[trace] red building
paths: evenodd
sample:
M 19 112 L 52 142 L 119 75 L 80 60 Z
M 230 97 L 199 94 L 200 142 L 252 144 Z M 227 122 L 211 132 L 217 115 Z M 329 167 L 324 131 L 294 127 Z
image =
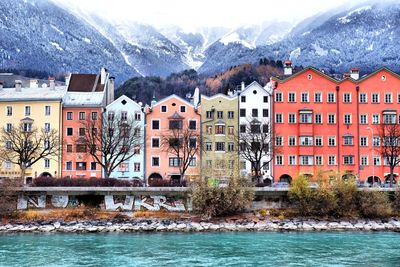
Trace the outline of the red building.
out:
M 372 177 L 375 176 L 375 182 L 385 182 L 388 177 L 389 169 L 377 148 L 379 144 L 379 138 L 378 134 L 380 123 L 392 120 L 396 123 L 400 123 L 400 90 L 400 76 L 386 68 L 382 68 L 364 77 L 359 78 L 359 70 L 355 68 L 341 80 L 335 79 L 314 68 L 310 67 L 292 75 L 290 70 L 291 64 L 285 61 L 285 70 L 286 78 L 282 79 L 274 78 L 275 86 L 273 110 L 274 114 L 275 144 L 277 149 L 274 162 L 274 181 L 289 181 L 300 175 L 314 177 L 318 174 L 333 177 L 339 174 L 343 177 L 352 176 L 360 180 L 372 182 Z M 398 176 L 399 170 L 397 166 L 395 172 Z

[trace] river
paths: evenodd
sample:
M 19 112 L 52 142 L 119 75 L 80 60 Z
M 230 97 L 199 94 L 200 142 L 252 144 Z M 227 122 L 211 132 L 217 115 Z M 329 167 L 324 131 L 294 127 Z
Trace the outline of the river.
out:
M 0 266 L 151 266 L 366 266 L 400 266 L 400 233 L 381 232 L 377 233 L 355 232 L 288 232 L 282 233 L 272 232 L 244 232 L 242 233 L 161 233 L 139 234 L 13 234 L 0 236 Z

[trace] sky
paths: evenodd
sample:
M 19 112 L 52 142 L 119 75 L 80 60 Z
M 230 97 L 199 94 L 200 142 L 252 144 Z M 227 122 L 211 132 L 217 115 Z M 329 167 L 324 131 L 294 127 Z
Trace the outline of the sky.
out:
M 151 25 L 156 27 L 160 27 L 168 25 L 176 25 L 188 31 L 194 30 L 199 27 L 214 27 L 218 26 L 232 28 L 245 25 L 261 24 L 266 21 L 288 21 L 294 23 L 313 15 L 337 7 L 344 5 L 351 5 L 356 3 L 365 2 L 364 0 L 283 0 L 246 0 L 244 1 L 232 0 L 127 0 L 54 0 L 53 1 L 89 12 L 105 15 L 114 20 L 131 20 Z

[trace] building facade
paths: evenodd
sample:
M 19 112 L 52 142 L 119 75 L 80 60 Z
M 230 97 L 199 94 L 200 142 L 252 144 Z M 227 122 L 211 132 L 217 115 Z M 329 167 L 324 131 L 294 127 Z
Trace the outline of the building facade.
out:
M 106 107 L 105 117 L 102 119 L 107 119 L 111 116 L 116 116 L 120 118 L 126 118 L 126 120 L 134 124 L 135 132 L 139 138 L 138 143 L 138 147 L 135 152 L 135 155 L 125 162 L 122 163 L 111 173 L 110 178 L 133 179 L 137 179 L 144 180 L 145 166 L 144 162 L 145 148 L 145 114 L 142 105 L 134 101 L 127 96 L 123 95 L 111 103 Z
M 233 177 L 238 177 L 238 170 L 239 162 L 237 141 L 238 125 L 238 96 L 218 94 L 213 96 L 201 96 L 201 134 L 202 142 L 201 173 L 203 178 L 207 179 L 212 178 L 227 181 Z
M 264 136 L 268 139 L 272 131 L 273 123 L 271 119 L 272 109 L 271 89 L 267 86 L 265 88 L 256 82 L 254 82 L 245 87 L 242 83 L 242 88 L 238 95 L 239 107 L 239 136 L 247 135 L 250 139 L 252 134 L 254 138 L 263 139 L 263 137 L 259 138 L 256 136 Z M 265 182 L 269 183 L 273 181 L 273 175 L 271 153 L 266 153 L 261 159 L 261 172 L 262 178 Z M 252 163 L 247 159 L 240 155 L 240 161 L 239 165 L 240 171 L 240 175 L 246 177 L 250 177 L 254 176 L 254 168 L 252 168 Z M 269 143 L 270 140 L 264 140 Z M 246 143 L 251 141 L 249 139 Z M 239 139 L 244 139 L 240 137 Z
M 200 146 L 200 112 L 197 104 L 193 104 L 182 98 L 176 95 L 172 95 L 157 102 L 153 101 L 151 107 L 148 108 L 146 114 L 146 154 L 145 158 L 146 170 L 146 176 L 147 180 L 164 179 L 179 182 L 183 180 L 189 181 L 198 179 L 200 176 L 200 153 L 194 154 L 183 178 L 181 174 L 180 168 L 184 159 L 169 149 L 169 145 L 174 145 L 187 146 L 181 143 L 187 134 L 192 135 L 191 145 L 196 146 Z
M 284 80 L 274 78 L 274 110 L 275 146 L 281 147 L 280 152 L 275 155 L 274 168 L 275 177 L 280 181 L 289 181 L 299 175 L 314 177 L 318 175 L 326 175 L 332 177 L 339 175 L 344 178 L 353 177 L 363 181 L 385 182 L 388 177 L 389 169 L 379 151 L 379 139 L 378 132 L 382 122 L 392 122 L 399 123 L 399 110 L 400 96 L 397 89 L 400 85 L 400 77 L 389 69 L 383 68 L 360 79 L 358 69 L 354 69 L 342 79 L 335 79 L 314 68 L 309 67 L 293 75 L 287 76 Z M 395 173 L 398 177 L 398 166 Z

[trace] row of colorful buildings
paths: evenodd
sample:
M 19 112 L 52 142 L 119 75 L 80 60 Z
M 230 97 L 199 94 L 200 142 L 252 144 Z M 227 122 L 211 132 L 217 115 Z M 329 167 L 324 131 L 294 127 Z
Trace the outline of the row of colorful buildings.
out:
M 224 94 L 218 94 L 210 96 L 200 95 L 197 89 L 191 99 L 184 99 L 174 94 L 160 100 L 153 99 L 150 105 L 142 105 L 125 96 L 114 99 L 114 80 L 104 68 L 99 74 L 73 74 L 68 77 L 65 85 L 56 85 L 54 79 L 40 86 L 33 80 L 29 86 L 23 86 L 17 80 L 14 88 L 0 88 L 0 120 L 6 128 L 21 122 L 45 128 L 56 128 L 60 134 L 62 151 L 58 157 L 45 158 L 29 167 L 27 179 L 43 176 L 64 177 L 105 177 L 101 167 L 87 151 L 80 140 L 84 133 L 83 122 L 101 120 L 117 114 L 122 117 L 133 119 L 142 144 L 133 157 L 122 163 L 112 172 L 111 177 L 125 179 L 163 179 L 182 180 L 180 168 L 182 159 L 163 148 L 163 137 L 174 129 L 187 129 L 195 133 L 190 145 L 202 147 L 191 157 L 184 179 L 195 180 L 201 177 L 227 179 L 234 176 L 250 177 L 254 174 L 251 162 L 242 156 L 239 136 L 253 132 L 260 135 L 273 133 L 270 145 L 275 153 L 263 155 L 260 159 L 262 170 L 260 174 L 266 182 L 290 181 L 299 175 L 314 176 L 318 174 L 353 176 L 360 180 L 385 182 L 390 170 L 377 149 L 381 145 L 377 127 L 382 123 L 400 123 L 400 76 L 387 68 L 382 68 L 361 78 L 358 69 L 353 69 L 341 79 L 335 79 L 321 71 L 311 67 L 293 74 L 291 62 L 285 61 L 284 78 L 273 77 L 267 85 L 263 86 L 255 82 Z M 18 167 L 3 161 L 0 170 L 0 176 L 18 176 Z M 398 166 L 394 173 L 398 177 Z

